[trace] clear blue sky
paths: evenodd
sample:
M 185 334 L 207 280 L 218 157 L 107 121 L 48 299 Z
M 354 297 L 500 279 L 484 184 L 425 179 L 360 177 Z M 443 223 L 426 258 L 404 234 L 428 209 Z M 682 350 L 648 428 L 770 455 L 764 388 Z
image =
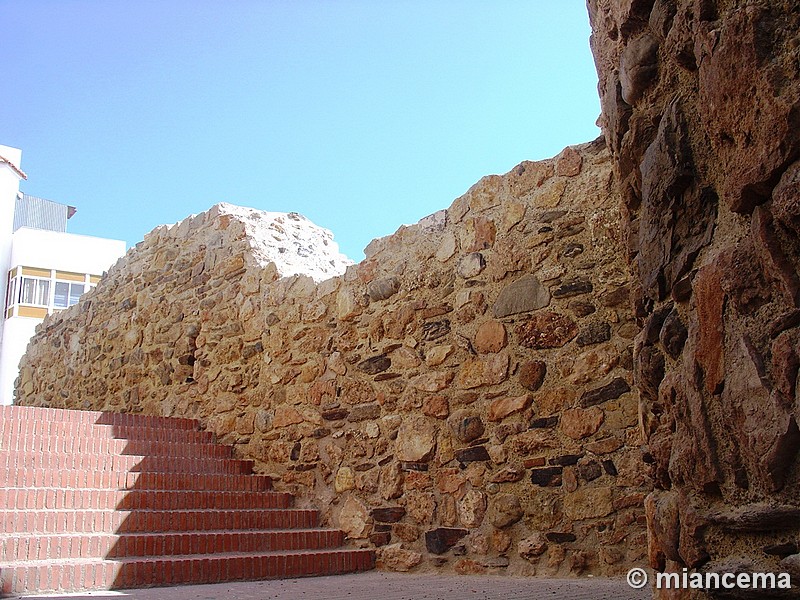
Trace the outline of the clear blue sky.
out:
M 274 211 L 298 211 L 333 232 L 343 251 L 357 261 L 368 242 L 447 206 L 484 175 L 508 171 L 521 161 L 552 157 L 565 146 L 596 138 L 599 109 L 585 0 L 422 0 L 158 0 L 0 0 L 0 41 L 3 91 L 0 143 L 23 149 L 24 192 L 79 207 L 69 226 L 70 232 L 124 239 L 132 246 L 155 226 L 176 221 L 223 201 Z

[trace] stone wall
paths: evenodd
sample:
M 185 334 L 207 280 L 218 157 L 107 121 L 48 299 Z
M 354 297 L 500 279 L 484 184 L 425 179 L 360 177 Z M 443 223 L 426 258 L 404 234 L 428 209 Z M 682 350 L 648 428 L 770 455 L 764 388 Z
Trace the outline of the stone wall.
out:
M 369 245 L 366 259 L 341 276 L 316 284 L 308 277 L 279 278 L 274 266 L 263 268 L 254 260 L 242 221 L 215 208 L 170 228 L 159 227 L 134 249 L 78 305 L 45 321 L 32 341 L 17 384 L 21 404 L 195 417 L 276 480 L 276 487 L 298 494 L 298 502 L 320 508 L 329 524 L 343 528 L 358 545 L 379 547 L 379 564 L 386 569 L 529 574 L 617 574 L 645 561 L 644 497 L 650 490 L 644 475 L 632 370 L 633 340 L 639 330 L 629 309 L 629 273 L 621 250 L 620 201 L 613 185 L 610 156 L 602 141 L 565 149 L 556 159 L 523 163 L 504 176 L 487 176 L 446 209 Z
M 603 131 L 614 158 L 614 170 L 625 202 L 624 223 L 627 251 L 635 270 L 633 292 L 636 317 L 644 327 L 636 339 L 635 378 L 641 397 L 641 415 L 655 490 L 647 499 L 650 565 L 658 570 L 789 571 L 800 578 L 800 500 L 798 368 L 800 361 L 800 161 L 800 3 L 780 0 L 589 0 L 593 47 L 599 75 Z

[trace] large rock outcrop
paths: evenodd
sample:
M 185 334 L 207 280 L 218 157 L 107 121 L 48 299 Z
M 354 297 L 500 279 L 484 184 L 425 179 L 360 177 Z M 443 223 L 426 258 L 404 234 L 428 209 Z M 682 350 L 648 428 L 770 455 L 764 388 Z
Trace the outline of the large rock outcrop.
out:
M 589 0 L 593 47 L 599 76 L 603 131 L 613 155 L 615 175 L 625 201 L 625 237 L 637 284 L 633 288 L 635 312 L 642 329 L 636 340 L 635 379 L 640 398 L 640 415 L 656 489 L 647 499 L 650 565 L 659 570 L 791 571 L 800 561 L 800 468 L 798 464 L 800 408 L 797 379 L 800 352 L 800 80 L 800 2 L 780 0 Z
M 275 267 L 258 264 L 241 212 L 217 208 L 172 227 L 155 229 L 76 306 L 46 320 L 31 343 L 19 379 L 19 398 L 26 404 L 196 417 L 278 481 L 277 485 L 323 510 L 329 523 L 343 529 L 359 544 L 379 547 L 379 565 L 400 570 L 441 568 L 461 573 L 506 572 L 521 574 L 617 574 L 645 561 L 644 496 L 650 491 L 642 466 L 632 359 L 633 339 L 639 330 L 628 307 L 630 287 L 621 243 L 619 200 L 612 182 L 610 155 L 601 141 L 567 149 L 553 160 L 522 163 L 506 175 L 485 177 L 451 206 L 368 246 L 366 260 L 319 284 L 304 276 L 280 278 Z

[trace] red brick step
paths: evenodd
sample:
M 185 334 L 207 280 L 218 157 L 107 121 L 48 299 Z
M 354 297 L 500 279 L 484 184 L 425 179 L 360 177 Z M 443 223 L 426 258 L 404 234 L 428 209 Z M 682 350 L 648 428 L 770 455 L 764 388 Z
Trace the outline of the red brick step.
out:
M 211 583 L 233 581 L 321 576 L 373 569 L 375 560 L 372 550 L 326 549 L 309 551 L 291 551 L 247 554 L 241 553 L 105 560 L 55 560 L 21 563 L 12 567 L 0 565 L 0 577 L 3 594 L 18 594 L 48 591 L 69 591 L 79 589 L 103 589 Z M 74 582 L 84 582 L 82 587 Z
M 74 454 L 14 451 L 0 452 L 0 470 L 8 468 L 73 470 L 86 471 L 155 472 L 178 472 L 204 474 L 251 474 L 253 462 L 249 460 L 158 456 Z
M 175 490 L 265 491 L 272 490 L 271 478 L 267 476 L 251 475 L 211 474 L 152 472 L 129 472 L 117 471 L 89 472 L 70 470 L 32 469 L 0 469 L 0 495 L 3 488 L 20 487 L 81 488 Z
M 51 421 L 75 423 L 88 423 L 102 425 L 127 426 L 157 428 L 199 430 L 199 421 L 192 419 L 144 415 L 125 413 L 118 413 L 61 409 L 54 408 L 0 405 L 0 419 L 4 422 L 11 420 L 24 420 Z
M 197 443 L 187 442 L 142 440 L 137 439 L 129 440 L 125 439 L 63 436 L 26 435 L 3 440 L 0 445 L 4 451 L 17 452 L 76 453 L 155 456 L 160 455 L 168 456 L 222 458 L 232 458 L 232 447 L 206 442 Z
M 122 534 L 55 534 L 32 537 L 0 536 L 0 563 L 8 561 L 34 561 L 57 557 L 62 559 L 94 557 L 119 558 L 205 554 L 230 552 L 234 549 L 239 552 L 253 552 L 330 549 L 340 546 L 344 541 L 344 533 L 338 529 L 315 529 L 183 532 Z
M 179 428 L 125 426 L 63 421 L 31 421 L 16 419 L 10 419 L 0 424 L 0 446 L 6 449 L 5 441 L 13 438 L 39 436 L 71 437 L 105 439 L 117 439 L 174 442 L 199 443 L 213 443 L 216 439 L 212 432 L 202 430 Z
M 215 490 L 122 490 L 51 488 L 11 488 L 4 490 L 5 504 L 8 508 L 25 509 L 89 509 L 102 510 L 109 509 L 132 510 L 231 509 L 258 508 L 264 509 L 277 508 L 288 508 L 292 502 L 292 496 L 286 493 L 274 492 L 231 492 Z
M 87 590 L 334 574 L 374 568 L 374 551 L 343 548 L 344 532 L 320 527 L 318 511 L 292 508 L 292 496 L 272 489 L 270 477 L 252 475 L 253 461 L 236 459 L 231 448 L 214 442 L 214 436 L 201 430 L 197 420 L 23 407 L 0 407 L 0 595 L 60 591 Z

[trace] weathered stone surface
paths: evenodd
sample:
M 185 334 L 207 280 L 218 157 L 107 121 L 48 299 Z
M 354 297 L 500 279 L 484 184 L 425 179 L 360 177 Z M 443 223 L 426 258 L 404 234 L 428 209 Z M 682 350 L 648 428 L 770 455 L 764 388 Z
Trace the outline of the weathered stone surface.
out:
M 668 315 L 663 324 L 659 336 L 659 340 L 667 353 L 672 359 L 677 359 L 684 347 L 689 332 L 683 323 L 677 311 L 673 310 Z
M 448 387 L 453 379 L 453 373 L 446 371 L 435 371 L 416 376 L 408 382 L 414 388 L 421 391 L 434 393 L 442 391 Z
M 473 252 L 493 248 L 496 236 L 496 228 L 494 221 L 484 216 L 467 219 L 464 235 L 464 247 L 466 252 Z
M 465 411 L 458 411 L 452 415 L 448 421 L 453 432 L 457 439 L 463 443 L 469 443 L 479 438 L 484 434 L 485 428 L 481 417 L 469 413 Z
M 723 382 L 724 374 L 724 330 L 723 313 L 725 297 L 720 281 L 721 275 L 718 269 L 712 266 L 707 266 L 698 271 L 693 286 L 697 300 L 698 322 L 698 328 L 696 332 L 697 348 L 695 356 L 703 371 L 705 389 L 710 393 L 718 392 Z
M 509 356 L 505 353 L 499 353 L 480 358 L 470 359 L 463 364 L 456 377 L 454 383 L 459 389 L 472 389 L 487 385 L 495 385 L 501 383 L 507 379 L 509 366 Z
M 567 177 L 572 177 L 576 176 L 580 173 L 582 164 L 582 157 L 574 148 L 568 147 L 560 153 L 556 160 L 556 165 L 555 170 L 557 175 Z
M 532 469 L 531 474 L 531 482 L 536 485 L 543 486 L 561 486 L 563 467 L 544 467 L 546 468 Z
M 453 353 L 454 349 L 453 345 L 443 345 L 441 346 L 435 346 L 427 351 L 425 358 L 426 364 L 430 367 L 434 367 L 440 365 Z
M 511 466 L 504 468 L 491 477 L 490 481 L 493 483 L 513 483 L 522 480 L 525 474 L 524 469 L 517 466 Z
M 530 422 L 529 427 L 531 429 L 550 429 L 556 427 L 559 421 L 559 416 L 554 415 L 552 416 L 535 418 Z
M 520 345 L 528 348 L 539 349 L 555 348 L 563 346 L 577 335 L 578 328 L 575 322 L 567 316 L 551 312 L 539 312 L 517 327 L 516 334 Z
M 349 414 L 349 410 L 342 408 L 331 408 L 333 409 L 323 410 L 321 414 L 324 420 L 332 421 L 336 421 L 345 419 Z
M 800 235 L 800 161 L 795 161 L 784 173 L 772 193 L 773 200 L 772 207 L 772 212 L 781 224 L 791 230 L 796 235 Z
M 485 447 L 486 446 L 474 446 L 468 448 L 456 450 L 455 455 L 456 460 L 463 464 L 474 462 L 490 461 L 490 457 Z
M 500 321 L 491 320 L 482 324 L 476 333 L 473 345 L 476 351 L 483 354 L 500 352 L 507 344 L 507 334 L 504 326 Z
M 361 362 L 357 365 L 357 369 L 367 374 L 373 375 L 385 371 L 391 367 L 391 360 L 385 355 L 372 357 Z
M 546 540 L 550 542 L 562 544 L 576 541 L 577 537 L 574 533 L 568 532 L 549 532 L 545 534 Z
M 545 430 L 537 429 L 524 432 L 514 437 L 512 443 L 512 449 L 518 454 L 522 456 L 529 455 L 541 450 L 553 448 L 557 447 L 558 445 L 552 432 Z
M 487 573 L 487 568 L 483 564 L 471 559 L 463 558 L 458 560 L 457 560 L 453 567 L 455 572 L 460 575 L 478 575 Z
M 466 529 L 450 528 L 438 528 L 426 532 L 425 537 L 426 547 L 430 553 L 441 555 L 448 551 L 465 536 L 470 532 Z
M 355 489 L 355 473 L 348 467 L 342 467 L 337 472 L 334 483 L 334 488 L 337 493 L 341 493 L 345 491 Z
M 301 423 L 305 420 L 302 414 L 296 409 L 290 406 L 281 405 L 276 409 L 272 421 L 272 426 L 275 428 L 280 428 Z
M 487 417 L 489 421 L 495 422 L 500 421 L 513 414 L 521 412 L 530 406 L 533 398 L 527 394 L 516 397 L 502 397 L 495 400 L 490 405 Z
M 525 275 L 504 287 L 492 308 L 493 314 L 496 318 L 501 318 L 516 314 L 537 310 L 548 306 L 550 302 L 550 292 L 543 286 L 535 275 Z
M 435 258 L 441 262 L 446 262 L 456 253 L 458 246 L 456 236 L 451 232 L 446 232 L 435 254 Z
M 640 398 L 641 426 L 658 493 L 648 500 L 649 557 L 652 568 L 674 571 L 697 568 L 713 553 L 714 567 L 750 563 L 750 569 L 764 561 L 763 546 L 782 542 L 778 533 L 731 530 L 713 524 L 713 548 L 705 550 L 702 543 L 703 520 L 694 506 L 709 506 L 738 517 L 736 505 L 760 500 L 766 505 L 784 505 L 786 484 L 797 485 L 796 425 L 796 393 L 787 395 L 786 353 L 771 343 L 785 328 L 769 331 L 774 318 L 796 307 L 798 207 L 796 188 L 800 139 L 796 134 L 800 87 L 793 40 L 800 18 L 792 3 L 754 2 L 589 0 L 593 49 L 598 70 L 602 112 L 600 123 L 613 156 L 617 188 L 625 200 L 625 244 L 635 270 L 629 298 L 646 330 L 636 341 L 634 390 Z M 660 591 L 656 598 L 689 598 L 690 592 Z M 623 477 L 619 446 L 608 458 Z M 609 406 L 628 404 L 629 395 L 607 401 Z
M 797 272 L 797 268 L 788 257 L 775 231 L 775 224 L 771 213 L 762 205 L 753 210 L 751 221 L 751 232 L 756 252 L 767 279 L 779 293 L 783 295 L 787 303 L 794 305 L 800 304 L 800 278 Z
M 519 521 L 524 514 L 524 512 L 520 503 L 519 497 L 513 494 L 498 494 L 491 499 L 491 507 L 489 520 L 493 526 L 500 528 L 507 527 Z
M 635 384 L 639 389 L 642 396 L 652 399 L 656 399 L 658 395 L 658 389 L 664 377 L 665 371 L 665 358 L 659 349 L 653 346 L 645 346 L 640 351 L 636 359 L 634 375 Z
M 486 262 L 483 255 L 478 252 L 473 252 L 462 257 L 459 262 L 457 268 L 457 272 L 463 279 L 470 279 L 478 276 L 486 267 Z
M 580 330 L 575 342 L 580 346 L 586 346 L 601 343 L 611 339 L 611 327 L 609 323 L 602 321 L 595 321 L 590 323 L 585 327 Z
M 567 376 L 569 382 L 575 385 L 584 385 L 602 378 L 620 364 L 622 357 L 618 349 L 614 345 L 605 344 L 584 351 L 577 355 L 571 364 L 565 363 L 562 374 Z
M 800 579 L 800 554 L 793 554 L 782 559 L 779 565 L 781 572 L 788 572 L 793 579 Z
M 382 547 L 376 550 L 377 561 L 380 566 L 388 571 L 407 572 L 412 570 L 422 562 L 422 556 L 420 553 L 402 548 L 402 544 L 398 543 Z
M 414 542 L 420 538 L 421 532 L 418 526 L 410 523 L 399 522 L 392 525 L 392 533 L 402 540 L 408 542 Z
M 656 77 L 658 65 L 657 56 L 658 44 L 658 38 L 651 34 L 644 34 L 628 44 L 620 57 L 620 80 L 622 97 L 624 101 L 631 105 L 635 104 Z
M 561 428 L 564 434 L 573 439 L 578 440 L 592 435 L 597 432 L 604 420 L 604 411 L 598 407 L 595 406 L 585 409 L 578 408 L 565 410 L 562 414 L 561 419 Z
M 542 361 L 528 361 L 519 366 L 519 381 L 521 385 L 530 391 L 535 392 L 542 386 L 546 375 L 547 369 L 546 363 Z
M 577 466 L 575 471 L 579 479 L 589 483 L 602 476 L 603 472 L 606 471 L 615 476 L 617 473 L 612 461 L 605 461 L 603 465 L 597 461 L 591 460 L 592 461 L 585 462 Z M 606 463 L 608 466 L 607 470 L 605 467 Z
M 368 404 L 360 404 L 352 407 L 347 416 L 347 420 L 351 422 L 361 422 L 361 421 L 378 419 L 381 415 L 381 406 L 376 403 L 372 403 Z
M 526 560 L 534 560 L 546 552 L 547 548 L 548 548 L 547 541 L 541 533 L 535 533 L 518 542 L 517 550 L 519 555 Z
M 467 492 L 462 499 L 458 502 L 457 509 L 460 522 L 466 527 L 471 528 L 477 528 L 482 524 L 487 510 L 487 502 L 486 495 L 478 490 L 474 489 Z
M 412 490 L 408 491 L 404 494 L 405 504 L 408 516 L 415 522 L 423 525 L 431 523 L 437 506 L 436 499 L 432 492 Z
M 566 281 L 552 292 L 553 298 L 566 298 L 586 294 L 593 291 L 593 284 L 588 279 L 573 279 L 575 280 Z
M 800 143 L 792 130 L 796 123 L 795 111 L 800 94 L 796 78 L 789 84 L 777 55 L 787 50 L 785 44 L 789 34 L 777 24 L 781 18 L 788 27 L 797 25 L 797 18 L 790 8 L 766 6 L 759 6 L 750 10 L 730 12 L 717 31 L 713 52 L 703 53 L 699 68 L 699 109 L 713 148 L 719 155 L 718 161 L 729 168 L 722 184 L 722 197 L 734 211 L 747 213 L 765 198 L 791 157 L 797 156 Z M 776 145 L 775 139 L 786 140 Z
M 594 406 L 620 397 L 621 395 L 630 391 L 630 387 L 627 382 L 623 378 L 617 377 L 607 384 L 603 386 L 584 392 L 580 399 L 581 406 L 586 407 Z
M 367 286 L 367 293 L 371 301 L 375 302 L 388 299 L 399 291 L 400 287 L 400 280 L 396 277 L 388 277 L 370 282 Z
M 403 418 L 403 422 L 399 429 L 395 445 L 395 454 L 399 460 L 415 462 L 420 461 L 426 461 L 431 458 L 436 444 L 437 428 L 428 418 L 410 415 Z
M 348 537 L 355 539 L 366 538 L 369 532 L 368 521 L 369 517 L 369 513 L 365 505 L 354 497 L 350 495 L 343 505 L 339 515 L 339 527 L 346 533 Z
M 592 453 L 601 455 L 604 454 L 608 454 L 617 450 L 623 446 L 624 442 L 620 439 L 614 436 L 610 436 L 587 444 L 584 447 Z
M 446 419 L 450 414 L 449 402 L 446 396 L 442 395 L 434 395 L 424 399 L 422 407 L 422 412 L 424 415 L 433 417 L 439 419 Z
M 395 523 L 401 520 L 406 513 L 405 507 L 383 507 L 381 508 L 376 508 L 372 509 L 370 514 L 376 522 L 385 523 Z
M 613 498 L 612 489 L 608 487 L 581 487 L 576 491 L 566 496 L 564 500 L 564 511 L 568 518 L 575 521 L 592 518 L 605 517 L 613 512 Z
M 553 457 L 548 460 L 549 465 L 567 466 L 574 465 L 582 458 L 583 454 L 564 454 L 559 456 Z

